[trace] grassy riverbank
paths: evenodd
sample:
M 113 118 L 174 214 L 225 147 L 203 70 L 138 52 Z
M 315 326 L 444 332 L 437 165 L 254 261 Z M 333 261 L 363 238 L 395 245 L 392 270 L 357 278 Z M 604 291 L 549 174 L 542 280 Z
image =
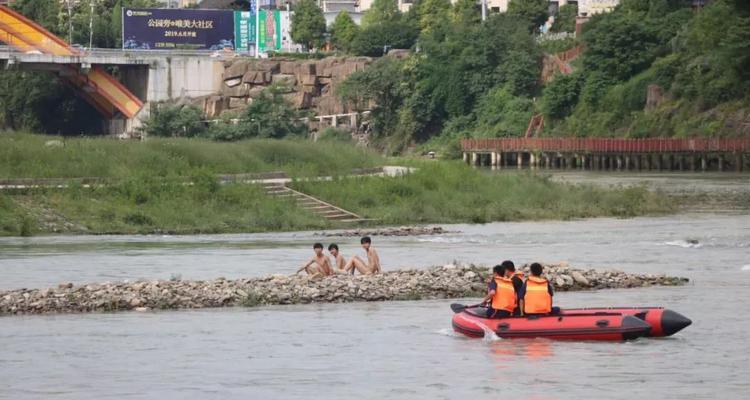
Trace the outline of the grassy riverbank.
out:
M 52 188 L 0 191 L 0 235 L 26 235 L 56 233 L 208 233 L 281 231 L 346 227 L 322 219 L 285 200 L 267 196 L 258 186 L 245 184 L 220 185 L 215 178 L 217 173 L 246 173 L 283 170 L 293 176 L 344 175 L 352 169 L 382 165 L 391 160 L 346 144 L 254 140 L 229 144 L 185 139 L 150 140 L 145 142 L 120 142 L 109 139 L 67 139 L 63 146 L 45 144 L 51 137 L 13 134 L 0 136 L 0 178 L 89 177 L 108 178 L 107 184 L 88 187 L 73 182 L 67 189 Z M 546 219 L 564 219 L 603 216 L 627 217 L 673 211 L 672 199 L 640 188 L 605 189 L 556 183 L 532 174 L 486 174 L 456 162 L 433 162 L 400 160 L 417 167 L 417 172 L 404 177 L 341 178 L 331 182 L 296 181 L 294 187 L 376 221 L 372 224 L 475 222 Z
M 0 179 L 29 178 L 72 178 L 81 177 L 130 178 L 134 176 L 163 177 L 177 176 L 190 177 L 197 169 L 218 174 L 228 174 L 284 171 L 293 176 L 312 176 L 346 174 L 353 169 L 380 166 L 386 160 L 373 152 L 363 150 L 347 144 L 333 141 L 323 141 L 315 143 L 305 140 L 251 140 L 229 143 L 216 142 L 203 139 L 172 139 L 150 138 L 144 142 L 114 140 L 110 138 L 66 138 L 29 134 L 0 132 Z
M 460 163 L 445 162 L 441 163 L 424 163 L 416 173 L 398 178 L 365 177 L 352 179 L 344 179 L 333 182 L 298 182 L 294 184 L 295 188 L 387 224 L 468 222 L 481 223 L 485 222 L 548 219 L 565 219 L 607 216 L 626 217 L 674 211 L 674 200 L 641 187 L 603 189 L 587 185 L 572 185 L 553 182 L 545 177 L 532 174 L 486 174 L 480 173 Z

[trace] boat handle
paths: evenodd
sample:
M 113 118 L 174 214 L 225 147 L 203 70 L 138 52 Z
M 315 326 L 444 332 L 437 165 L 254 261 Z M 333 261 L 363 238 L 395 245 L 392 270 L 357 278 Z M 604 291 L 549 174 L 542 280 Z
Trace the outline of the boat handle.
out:
M 502 323 L 498 325 L 499 330 L 504 331 L 509 329 L 510 327 L 511 326 L 507 323 Z
M 609 325 L 609 321 L 607 320 L 598 320 L 596 323 L 597 326 L 600 327 L 605 327 Z

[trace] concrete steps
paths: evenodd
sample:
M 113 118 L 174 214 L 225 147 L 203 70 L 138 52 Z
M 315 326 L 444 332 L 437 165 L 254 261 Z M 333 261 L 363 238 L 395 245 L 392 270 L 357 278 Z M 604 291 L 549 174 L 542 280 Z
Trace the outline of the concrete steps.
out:
M 267 194 L 276 198 L 292 200 L 300 207 L 324 218 L 332 221 L 348 223 L 355 223 L 368 220 L 352 212 L 343 209 L 304 193 L 295 190 L 288 187 L 283 183 L 273 182 L 265 182 L 260 184 Z

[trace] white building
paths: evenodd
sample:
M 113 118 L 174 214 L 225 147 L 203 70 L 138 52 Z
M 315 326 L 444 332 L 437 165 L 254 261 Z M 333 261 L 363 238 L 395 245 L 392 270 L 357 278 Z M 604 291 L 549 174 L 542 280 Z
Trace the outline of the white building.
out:
M 612 11 L 620 2 L 619 0 L 578 0 L 578 14 L 581 16 L 591 16 L 597 14 L 608 12 Z

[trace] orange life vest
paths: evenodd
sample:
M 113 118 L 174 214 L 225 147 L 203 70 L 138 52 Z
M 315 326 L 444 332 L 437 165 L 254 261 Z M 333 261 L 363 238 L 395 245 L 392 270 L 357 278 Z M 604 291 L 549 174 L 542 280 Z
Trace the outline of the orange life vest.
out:
M 512 313 L 516 307 L 517 296 L 511 279 L 494 277 L 494 280 L 497 286 L 495 293 L 492 299 L 492 308 L 495 310 L 505 310 Z
M 543 314 L 550 313 L 552 309 L 552 297 L 549 293 L 548 288 L 548 281 L 545 279 L 540 277 L 530 276 L 526 281 L 526 291 L 524 297 L 524 313 L 531 314 Z

